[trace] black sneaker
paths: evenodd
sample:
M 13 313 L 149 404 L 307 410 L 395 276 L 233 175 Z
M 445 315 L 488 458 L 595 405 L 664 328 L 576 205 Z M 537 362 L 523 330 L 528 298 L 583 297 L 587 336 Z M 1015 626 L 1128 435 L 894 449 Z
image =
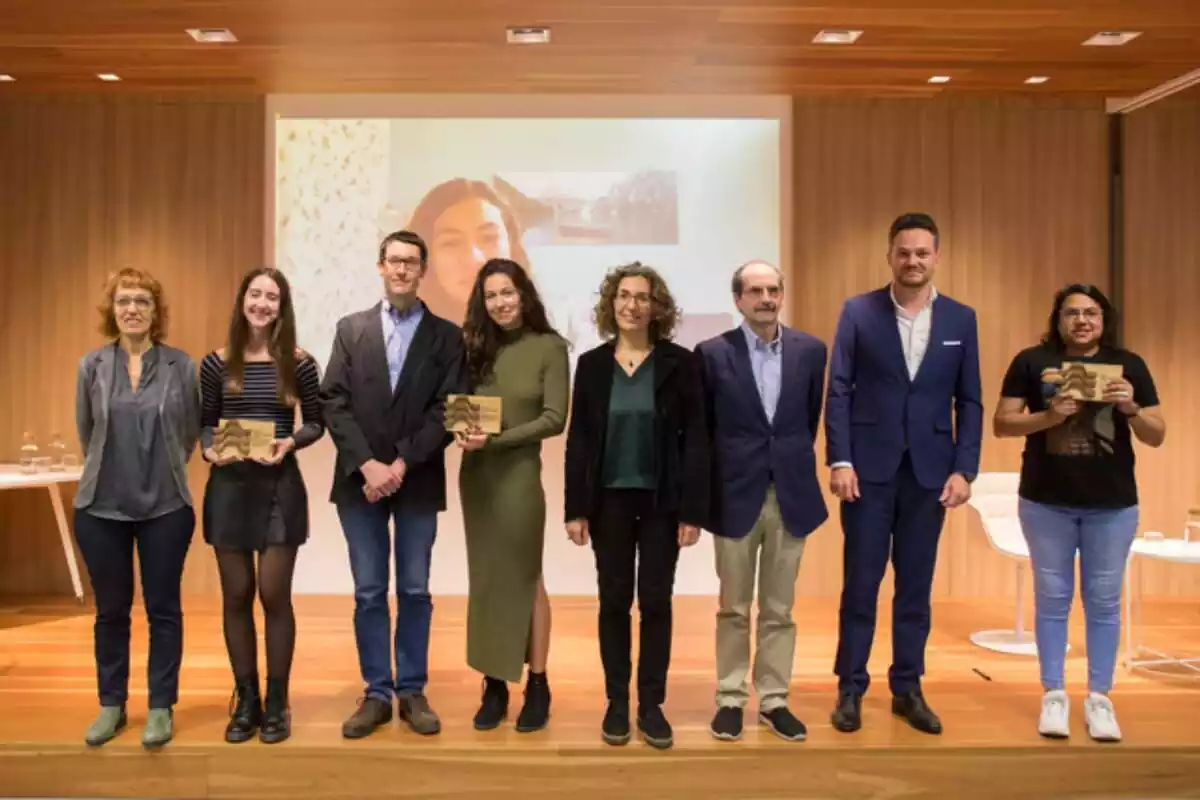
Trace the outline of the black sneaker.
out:
M 738 707 L 727 706 L 719 708 L 710 725 L 711 732 L 714 738 L 727 741 L 735 741 L 741 738 L 743 730 L 743 710 Z
M 610 701 L 602 723 L 602 737 L 605 742 L 611 745 L 618 746 L 627 744 L 630 739 L 630 719 L 628 701 Z
M 651 746 L 660 749 L 666 749 L 673 746 L 673 731 L 659 706 L 652 706 L 639 709 L 637 724 L 644 741 Z
M 483 731 L 495 729 L 507 716 L 509 696 L 509 691 L 506 683 L 502 680 L 489 677 L 484 678 L 484 688 L 480 706 L 474 718 L 474 729 Z
M 806 726 L 791 713 L 787 707 L 782 706 L 767 712 L 759 712 L 759 722 L 767 726 L 780 738 L 790 741 L 805 741 L 807 734 Z
M 546 725 L 549 717 L 551 697 L 547 679 L 545 674 L 536 674 L 531 672 L 528 677 L 525 693 L 525 700 L 516 724 L 516 731 L 523 733 L 533 732 L 543 729 Z

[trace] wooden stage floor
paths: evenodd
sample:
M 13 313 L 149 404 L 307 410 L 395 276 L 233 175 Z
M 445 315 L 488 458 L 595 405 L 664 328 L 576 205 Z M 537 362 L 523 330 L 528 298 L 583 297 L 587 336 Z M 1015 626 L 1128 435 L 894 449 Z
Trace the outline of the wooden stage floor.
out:
M 293 738 L 282 745 L 225 744 L 222 738 L 231 686 L 217 602 L 192 600 L 185 607 L 185 653 L 174 743 L 153 754 L 138 745 L 145 701 L 145 624 L 136 610 L 130 729 L 101 749 L 88 750 L 81 737 L 96 710 L 90 608 L 62 599 L 0 603 L 0 796 L 335 798 L 418 797 L 641 798 L 982 797 L 1200 797 L 1200 681 L 1130 673 L 1120 666 L 1114 698 L 1126 741 L 1102 746 L 1089 740 L 1081 717 L 1086 664 L 1082 624 L 1076 619 L 1068 668 L 1073 737 L 1068 741 L 1043 741 L 1035 731 L 1040 696 L 1035 659 L 986 652 L 967 641 L 974 629 L 1002 627 L 1010 620 L 1008 601 L 937 604 L 924 690 L 947 728 L 941 738 L 919 734 L 889 715 L 885 673 L 891 652 L 887 615 L 883 612 L 871 671 L 878 681 L 864 702 L 864 728 L 855 735 L 839 734 L 828 723 L 836 686 L 832 673 L 836 603 L 800 600 L 796 612 L 799 629 L 792 708 L 810 728 L 807 743 L 786 743 L 750 723 L 742 742 L 716 742 L 707 731 L 713 708 L 713 598 L 677 598 L 673 664 L 665 709 L 675 729 L 675 749 L 661 753 L 637 741 L 618 749 L 601 743 L 598 728 L 604 705 L 592 598 L 555 598 L 550 668 L 554 711 L 547 731 L 518 735 L 509 725 L 485 734 L 470 727 L 479 696 L 479 678 L 464 666 L 464 599 L 436 599 L 429 696 L 443 719 L 443 733 L 434 738 L 419 738 L 396 724 L 356 743 L 340 739 L 340 725 L 360 694 L 349 597 L 298 597 L 298 640 L 292 692 Z M 1147 603 L 1144 640 L 1166 649 L 1200 654 L 1200 605 L 1191 600 Z M 520 707 L 520 689 L 513 689 L 510 719 Z

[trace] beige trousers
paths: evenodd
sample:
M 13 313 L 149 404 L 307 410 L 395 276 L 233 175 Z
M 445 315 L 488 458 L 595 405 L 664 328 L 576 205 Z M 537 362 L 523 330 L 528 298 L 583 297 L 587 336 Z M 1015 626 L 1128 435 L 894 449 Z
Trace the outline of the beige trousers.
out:
M 758 585 L 758 609 L 753 677 L 759 711 L 764 713 L 786 705 L 793 664 L 796 634 L 792 612 L 797 578 L 806 539 L 791 536 L 784 528 L 773 484 L 768 489 L 765 504 L 753 529 L 742 539 L 714 537 L 716 567 L 720 582 L 720 609 L 717 615 L 716 654 L 718 681 L 716 700 L 718 706 L 746 707 L 748 699 L 747 677 L 750 670 L 750 610 L 753 603 L 756 578 Z

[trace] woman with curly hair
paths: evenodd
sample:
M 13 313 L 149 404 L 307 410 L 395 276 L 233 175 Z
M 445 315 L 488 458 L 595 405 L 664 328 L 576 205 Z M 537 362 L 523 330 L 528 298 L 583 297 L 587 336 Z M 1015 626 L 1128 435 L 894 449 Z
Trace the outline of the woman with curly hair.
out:
M 550 628 L 550 608 L 541 574 L 546 510 L 541 474 L 541 442 L 562 432 L 566 424 L 569 376 L 567 342 L 548 323 L 546 311 L 535 287 L 520 264 L 507 259 L 491 259 L 479 270 L 468 303 L 464 334 L 472 394 L 501 397 L 501 433 L 492 436 L 472 431 L 456 433 L 456 442 L 464 451 L 459 477 L 468 557 L 469 595 L 467 630 L 467 663 L 485 676 L 481 703 L 473 724 L 478 731 L 494 729 L 508 716 L 508 682 L 520 682 L 526 661 L 529 665 L 524 704 L 516 723 L 517 732 L 533 732 L 546 726 L 550 709 L 550 693 L 546 673 Z
M 663 278 L 653 269 L 637 262 L 611 270 L 603 281 L 595 311 L 597 330 L 606 342 L 582 355 L 577 366 L 565 461 L 565 518 L 568 537 L 577 545 L 592 544 L 596 561 L 600 602 L 599 636 L 608 705 L 602 724 L 602 738 L 610 744 L 623 745 L 630 739 L 631 609 L 636 587 L 641 618 L 638 675 L 637 726 L 645 742 L 660 749 L 672 746 L 673 732 L 663 712 L 672 638 L 672 596 L 679 549 L 696 543 L 708 508 L 709 447 L 701 377 L 693 353 L 671 341 L 680 313 Z

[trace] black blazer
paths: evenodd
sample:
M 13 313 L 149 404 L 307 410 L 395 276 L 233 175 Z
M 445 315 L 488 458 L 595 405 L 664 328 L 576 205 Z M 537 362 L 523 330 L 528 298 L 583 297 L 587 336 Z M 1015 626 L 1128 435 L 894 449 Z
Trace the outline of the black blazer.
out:
M 453 440 L 444 428 L 444 406 L 447 395 L 466 392 L 468 381 L 461 328 L 425 309 L 412 339 L 395 392 L 390 386 L 379 303 L 369 309 L 346 316 L 339 321 L 327 370 L 321 385 L 321 398 L 325 419 L 338 453 L 330 500 L 334 502 L 365 502 L 361 465 L 373 458 L 387 465 L 402 457 L 407 465 L 404 483 L 391 499 L 417 511 L 437 512 L 446 510 L 445 447 Z
M 695 355 L 674 342 L 662 341 L 656 345 L 650 357 L 654 359 L 657 417 L 655 455 L 658 471 L 655 495 L 658 508 L 679 518 L 679 522 L 703 526 L 707 520 L 709 487 L 709 447 L 703 389 Z M 606 343 L 583 354 L 577 362 L 565 458 L 565 520 L 592 519 L 597 512 L 603 488 L 599 480 L 603 463 L 611 388 L 616 364 L 614 343 Z

